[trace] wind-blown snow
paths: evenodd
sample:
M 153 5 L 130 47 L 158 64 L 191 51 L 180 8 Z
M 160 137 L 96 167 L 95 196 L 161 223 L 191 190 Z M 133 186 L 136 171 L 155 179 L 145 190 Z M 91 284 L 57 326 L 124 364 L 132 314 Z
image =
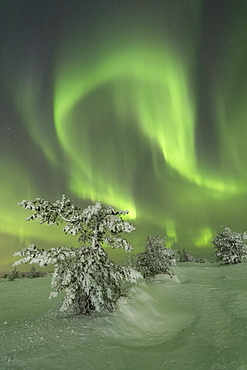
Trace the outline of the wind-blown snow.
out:
M 73 316 L 67 317 L 57 311 L 60 305 L 59 297 L 53 300 L 48 300 L 50 279 L 46 278 L 17 280 L 13 282 L 0 280 L 0 293 L 3 303 L 0 312 L 0 369 L 38 369 L 51 370 L 55 369 L 124 370 L 139 369 L 148 370 L 207 369 L 242 370 L 247 369 L 247 318 L 246 263 L 232 266 L 220 266 L 216 264 L 180 263 L 174 268 L 175 278 L 160 274 L 155 280 L 148 283 L 142 281 L 137 285 L 128 288 L 126 297 L 121 298 L 117 311 L 111 314 L 103 314 L 91 316 Z

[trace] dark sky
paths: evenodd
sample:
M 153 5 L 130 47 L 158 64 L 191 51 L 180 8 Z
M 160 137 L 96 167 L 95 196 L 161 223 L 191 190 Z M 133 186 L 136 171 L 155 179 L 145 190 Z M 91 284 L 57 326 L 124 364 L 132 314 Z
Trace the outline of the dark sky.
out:
M 168 244 L 174 248 L 186 248 L 197 254 L 212 254 L 213 250 L 210 240 L 225 225 L 239 232 L 246 231 L 247 129 L 246 125 L 247 109 L 247 1 L 231 0 L 116 1 L 112 0 L 68 1 L 58 0 L 50 1 L 9 0 L 0 2 L 1 59 L 0 64 L 0 205 L 0 270 L 7 269 L 14 260 L 13 253 L 33 242 L 42 247 L 65 245 L 76 245 L 76 240 L 64 235 L 62 231 L 34 223 L 25 222 L 28 213 L 16 204 L 23 199 L 44 198 L 53 202 L 64 193 L 82 208 L 93 202 L 101 201 L 118 209 L 129 210 L 131 219 L 137 230 L 129 239 L 137 250 L 141 248 L 147 235 L 155 232 L 169 236 Z

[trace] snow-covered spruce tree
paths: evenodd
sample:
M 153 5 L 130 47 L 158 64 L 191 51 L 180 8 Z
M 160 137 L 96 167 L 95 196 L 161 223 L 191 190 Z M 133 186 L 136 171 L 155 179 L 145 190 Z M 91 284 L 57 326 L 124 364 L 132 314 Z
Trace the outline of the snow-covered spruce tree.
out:
M 33 266 L 32 266 L 28 274 L 28 278 L 33 279 L 33 278 L 37 278 L 43 276 L 41 272 L 36 270 L 37 269 Z
M 13 271 L 8 275 L 8 280 L 10 281 L 14 281 L 14 280 L 19 278 L 19 273 L 16 268 L 16 266 Z
M 176 258 L 177 262 L 192 262 L 205 263 L 208 261 L 204 258 L 198 258 L 193 256 L 190 251 L 188 251 L 185 249 L 181 250 L 183 251 L 177 250 L 177 253 Z
M 38 198 L 28 201 L 24 200 L 18 205 L 35 212 L 27 220 L 40 219 L 40 223 L 46 223 L 51 226 L 65 222 L 64 232 L 70 234 L 79 236 L 80 247 L 58 247 L 47 250 L 38 248 L 33 244 L 13 255 L 24 257 L 13 264 L 18 265 L 22 263 L 36 263 L 43 268 L 49 264 L 54 265 L 54 272 L 51 285 L 56 290 L 51 293 L 49 297 L 56 297 L 59 291 L 65 290 L 65 295 L 60 311 L 68 310 L 80 314 L 86 314 L 95 311 L 99 312 L 104 308 L 113 310 L 118 299 L 122 295 L 121 286 L 122 282 L 126 280 L 135 283 L 141 276 L 133 269 L 119 266 L 110 260 L 102 245 L 108 245 L 114 248 L 123 248 L 127 252 L 133 249 L 129 243 L 120 236 L 123 231 L 129 233 L 136 229 L 131 224 L 120 218 L 129 211 L 116 211 L 111 207 L 98 202 L 82 211 L 69 199 L 64 194 L 61 200 L 51 203 L 43 199 Z
M 195 262 L 195 258 L 192 256 L 191 252 L 184 249 L 182 251 L 178 250 L 177 252 L 177 256 L 176 258 L 178 262 Z
M 240 263 L 247 258 L 247 232 L 242 233 L 238 233 L 233 231 L 229 228 L 225 226 L 222 226 L 222 231 L 214 237 L 212 238 L 212 242 L 216 248 L 216 252 L 212 255 L 216 257 L 216 260 L 222 264 L 236 264 Z
M 175 257 L 176 251 L 166 248 L 165 236 L 164 238 L 157 234 L 156 234 L 154 235 L 149 235 L 146 240 L 145 245 L 145 250 L 138 254 L 133 255 L 127 260 L 127 264 L 141 273 L 143 277 L 147 280 L 149 280 L 153 277 L 158 274 L 168 274 L 172 277 L 174 274 L 170 267 L 176 265 L 176 261 Z

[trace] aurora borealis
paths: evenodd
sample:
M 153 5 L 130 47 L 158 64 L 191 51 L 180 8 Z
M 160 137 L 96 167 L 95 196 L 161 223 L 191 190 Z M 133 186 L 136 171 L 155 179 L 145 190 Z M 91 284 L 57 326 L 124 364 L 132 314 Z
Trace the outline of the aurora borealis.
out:
M 64 193 L 82 208 L 92 202 L 101 201 L 119 209 L 128 210 L 132 222 L 137 229 L 130 238 L 134 248 L 141 248 L 148 234 L 157 232 L 169 236 L 169 245 L 180 249 L 185 248 L 202 255 L 213 253 L 210 238 L 218 232 L 223 224 L 238 232 L 246 231 L 247 155 L 247 58 L 247 35 L 246 30 L 247 2 L 239 0 L 186 0 L 69 1 L 57 0 L 51 1 L 1 1 L 1 84 L 0 205 L 0 270 L 8 270 L 14 261 L 13 253 L 33 242 L 40 247 L 76 245 L 76 240 L 44 225 L 26 222 L 27 212 L 16 205 L 20 200 L 41 197 L 54 202 Z

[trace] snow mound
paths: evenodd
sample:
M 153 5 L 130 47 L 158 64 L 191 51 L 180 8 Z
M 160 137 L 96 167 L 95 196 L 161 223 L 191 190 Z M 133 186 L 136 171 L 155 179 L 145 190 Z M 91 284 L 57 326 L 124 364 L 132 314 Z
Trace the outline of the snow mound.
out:
M 156 280 L 152 282 L 139 284 L 130 289 L 127 297 L 123 297 L 119 301 L 117 312 L 106 318 L 107 324 L 107 332 L 104 332 L 104 336 L 116 343 L 133 346 L 157 345 L 171 339 L 192 322 L 194 316 L 189 310 L 173 302 L 171 295 L 171 291 L 178 285 L 176 279 L 172 282 L 167 282 L 166 278 L 163 280 Z M 159 279 L 162 277 L 159 274 Z

